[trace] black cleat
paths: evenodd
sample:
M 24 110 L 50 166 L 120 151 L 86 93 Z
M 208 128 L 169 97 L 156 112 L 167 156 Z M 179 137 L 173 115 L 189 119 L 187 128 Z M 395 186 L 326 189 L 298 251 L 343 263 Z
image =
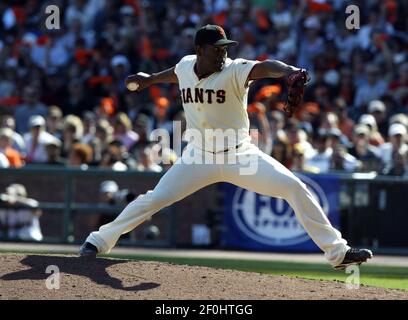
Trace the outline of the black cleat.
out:
M 81 257 L 94 258 L 97 256 L 98 252 L 98 248 L 89 242 L 86 242 L 80 247 L 79 254 Z
M 365 262 L 373 257 L 373 255 L 371 251 L 367 249 L 363 249 L 351 248 L 346 252 L 344 259 L 342 263 L 334 267 L 335 269 L 339 270 L 343 270 L 347 267 L 351 265 L 359 265 L 364 262 Z

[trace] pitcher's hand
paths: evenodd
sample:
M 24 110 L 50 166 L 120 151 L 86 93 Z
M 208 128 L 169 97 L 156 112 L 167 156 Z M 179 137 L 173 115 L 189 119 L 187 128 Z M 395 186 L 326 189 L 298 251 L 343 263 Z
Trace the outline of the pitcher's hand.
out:
M 140 91 L 150 86 L 150 75 L 142 72 L 138 72 L 140 73 L 130 75 L 125 79 L 125 83 L 128 90 L 133 91 Z

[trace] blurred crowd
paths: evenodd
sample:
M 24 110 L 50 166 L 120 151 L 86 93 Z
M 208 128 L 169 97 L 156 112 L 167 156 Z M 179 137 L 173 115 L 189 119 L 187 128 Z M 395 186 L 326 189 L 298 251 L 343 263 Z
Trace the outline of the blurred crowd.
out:
M 17 240 L 42 241 L 43 237 L 40 224 L 40 218 L 42 215 L 42 211 L 39 207 L 39 202 L 36 200 L 28 197 L 26 188 L 23 184 L 14 183 L 6 187 L 5 193 L 0 193 L 0 239 Z
M 366 1 L 326 0 L 196 0 L 143 1 L 135 0 L 49 0 L 0 1 L 0 167 L 18 167 L 37 164 L 45 164 L 85 168 L 91 166 L 120 170 L 163 171 L 169 166 L 155 163 L 150 155 L 158 148 L 168 164 L 174 163 L 179 155 L 175 150 L 150 139 L 150 132 L 159 128 L 174 131 L 173 121 L 179 121 L 185 128 L 185 120 L 177 85 L 154 86 L 140 93 L 126 91 L 124 80 L 128 74 L 140 71 L 151 73 L 173 66 L 185 55 L 194 53 L 193 40 L 196 28 L 212 22 L 224 27 L 229 37 L 240 42 L 239 46 L 230 48 L 228 56 L 259 60 L 276 59 L 308 70 L 313 81 L 306 87 L 304 103 L 292 119 L 285 118 L 282 111 L 286 95 L 285 79 L 268 79 L 256 82 L 251 86 L 248 104 L 253 139 L 257 140 L 260 148 L 293 170 L 315 172 L 341 171 L 354 172 L 376 172 L 389 175 L 408 176 L 408 32 L 408 3 L 403 0 Z M 60 9 L 60 29 L 46 29 L 46 8 L 51 3 Z M 346 8 L 350 3 L 359 7 L 359 29 L 346 29 Z

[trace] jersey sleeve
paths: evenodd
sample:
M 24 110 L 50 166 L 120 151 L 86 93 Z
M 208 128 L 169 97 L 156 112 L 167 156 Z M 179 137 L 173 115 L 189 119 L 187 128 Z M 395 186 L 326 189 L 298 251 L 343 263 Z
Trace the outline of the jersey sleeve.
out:
M 179 78 L 180 71 L 182 67 L 183 61 L 183 59 L 181 59 L 175 66 L 174 71 L 177 77 Z
M 246 84 L 249 75 L 253 68 L 259 61 L 255 60 L 237 59 L 236 58 L 233 62 L 233 72 L 236 85 L 236 86 L 239 91 L 244 91 L 247 89 Z
M 182 58 L 175 66 L 174 71 L 179 80 L 180 78 L 180 76 L 188 65 L 190 65 L 194 59 L 194 56 L 190 55 Z

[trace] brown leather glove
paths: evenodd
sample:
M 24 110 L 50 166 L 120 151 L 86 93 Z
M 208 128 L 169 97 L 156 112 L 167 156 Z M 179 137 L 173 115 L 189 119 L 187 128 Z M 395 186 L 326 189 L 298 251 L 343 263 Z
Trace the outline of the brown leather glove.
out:
M 297 109 L 301 106 L 303 100 L 304 90 L 304 86 L 310 81 L 310 77 L 305 69 L 301 69 L 294 72 L 288 76 L 287 81 L 287 90 L 288 94 L 286 103 L 284 109 L 285 114 L 287 117 L 291 117 Z

